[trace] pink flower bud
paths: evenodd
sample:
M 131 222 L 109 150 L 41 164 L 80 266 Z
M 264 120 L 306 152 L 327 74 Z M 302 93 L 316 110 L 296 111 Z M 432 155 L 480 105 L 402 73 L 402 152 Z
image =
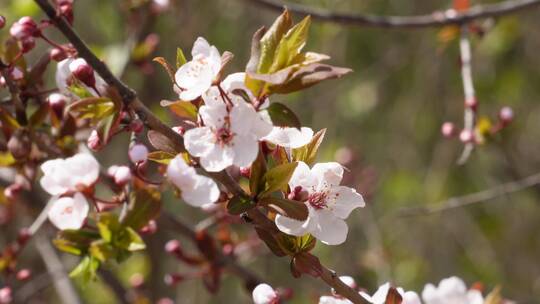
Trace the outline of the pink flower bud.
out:
M 18 271 L 16 275 L 16 279 L 20 281 L 24 281 L 28 280 L 31 276 L 32 275 L 31 270 L 27 269 L 23 269 L 19 271 Z
M 465 100 L 465 106 L 474 110 L 476 110 L 476 109 L 478 105 L 477 99 L 474 97 L 470 98 Z
M 147 160 L 148 152 L 148 150 L 146 146 L 142 144 L 134 144 L 129 150 L 128 154 L 131 161 L 136 164 Z
M 24 246 L 32 236 L 32 235 L 29 229 L 27 228 L 23 228 L 19 230 L 17 238 L 17 242 L 19 245 L 20 246 Z
M 58 48 L 54 48 L 50 51 L 49 55 L 50 59 L 59 62 L 67 58 L 67 56 L 66 52 Z
M 169 254 L 176 254 L 181 251 L 180 246 L 180 242 L 177 240 L 171 240 L 167 242 L 165 246 L 165 252 Z
M 462 130 L 459 136 L 460 141 L 464 143 L 469 143 L 474 142 L 474 135 L 472 131 L 470 130 L 465 129 L 463 130 Z
M 141 119 L 136 119 L 132 121 L 129 126 L 130 130 L 135 133 L 141 133 L 144 129 L 144 124 Z
M 22 70 L 20 68 L 16 67 L 12 70 L 11 75 L 13 79 L 13 80 L 18 81 L 23 79 L 24 78 L 24 74 Z
M 73 10 L 73 6 L 72 2 L 67 1 L 63 1 L 62 3 L 58 5 L 59 11 L 62 16 L 71 24 L 73 24 L 74 18 Z
M 89 87 L 94 88 L 96 83 L 96 81 L 93 68 L 82 58 L 78 58 L 74 60 L 69 64 L 69 69 L 73 76 Z
M 453 122 L 446 122 L 442 124 L 441 128 L 441 132 L 444 137 L 449 138 L 450 138 L 456 135 L 456 128 Z
M 0 289 L 0 304 L 7 304 L 12 302 L 12 291 L 10 287 L 4 287 Z
M 25 16 L 20 19 L 11 26 L 10 31 L 10 35 L 17 39 L 22 40 L 30 37 L 39 35 L 40 32 L 36 24 L 31 17 Z
M 249 167 L 241 167 L 240 170 L 240 175 L 246 178 L 250 178 L 251 168 Z
M 101 149 L 101 140 L 100 140 L 98 132 L 96 130 L 92 130 L 92 131 L 88 139 L 87 140 L 87 147 L 93 151 L 99 151 L 97 150 Z
M 156 230 L 158 229 L 157 224 L 155 220 L 150 220 L 147 225 L 146 225 L 140 229 L 140 233 L 145 235 L 149 235 L 153 234 L 158 231 Z
M 126 166 L 111 166 L 108 170 L 108 174 L 113 178 L 115 183 L 119 186 L 123 186 L 129 182 L 132 178 L 132 176 L 130 168 Z
M 499 112 L 499 118 L 504 125 L 505 123 L 505 125 L 509 123 L 513 120 L 514 115 L 513 111 L 511 107 L 506 106 L 506 107 L 501 108 L 501 109 Z
M 22 190 L 23 188 L 21 184 L 20 184 L 15 183 L 10 185 L 4 189 L 4 195 L 7 199 L 11 200 L 15 200 L 18 196 Z
M 68 99 L 69 98 L 64 95 L 59 93 L 53 93 L 48 96 L 48 103 L 50 108 L 57 116 L 58 117 L 62 117 L 63 115 L 64 108 L 67 103 Z
M 24 54 L 30 52 L 35 46 L 35 39 L 32 37 L 27 37 L 21 40 L 21 52 Z
M 6 22 L 6 20 L 4 16 L 0 15 L 0 29 L 1 29 L 5 26 Z
M 169 286 L 172 286 L 177 284 L 181 281 L 183 280 L 183 276 L 177 273 L 172 273 L 170 274 L 166 274 L 164 278 L 164 283 Z

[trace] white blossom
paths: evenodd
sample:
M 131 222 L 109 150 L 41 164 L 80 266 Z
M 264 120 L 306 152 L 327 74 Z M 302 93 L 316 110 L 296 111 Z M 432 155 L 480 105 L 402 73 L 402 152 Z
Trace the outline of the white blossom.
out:
M 369 303 L 376 304 L 385 304 L 388 293 L 390 289 L 390 283 L 385 283 L 379 287 L 377 291 L 371 296 L 364 292 L 360 292 L 360 295 L 366 299 Z M 421 304 L 420 298 L 416 292 L 410 291 L 405 292 L 401 287 L 395 288 L 401 297 L 402 295 L 402 304 Z
M 364 207 L 365 203 L 361 195 L 354 189 L 340 185 L 343 175 L 343 167 L 339 164 L 334 162 L 317 164 L 311 169 L 303 162 L 299 162 L 289 182 L 290 189 L 300 188 L 307 193 L 307 199 L 304 203 L 307 205 L 309 213 L 308 218 L 304 221 L 300 221 L 283 216 L 277 215 L 275 221 L 278 228 L 283 232 L 292 235 L 299 236 L 310 233 L 325 244 L 332 245 L 337 245 L 343 243 L 346 239 L 348 231 L 348 227 L 345 221 L 344 221 L 355 208 Z
M 82 227 L 89 211 L 89 205 L 83 194 L 76 192 L 73 197 L 62 197 L 50 202 L 51 206 L 48 212 L 48 218 L 59 230 L 74 229 L 78 229 Z
M 78 191 L 82 187 L 90 187 L 95 183 L 99 175 L 99 164 L 95 158 L 91 155 L 86 153 L 80 153 L 65 159 L 57 159 L 46 161 L 40 166 L 44 174 L 40 181 L 42 188 L 51 195 L 60 195 L 65 193 Z
M 334 296 L 321 296 L 319 300 L 319 304 L 351 304 L 353 303 L 349 300 L 345 298 Z
M 258 152 L 258 140 L 268 134 L 272 128 L 267 112 L 257 112 L 254 107 L 235 94 L 227 94 L 228 100 L 224 100 L 218 88 L 214 86 L 207 91 L 203 96 L 205 103 L 198 111 L 204 125 L 187 131 L 184 135 L 186 150 L 192 155 L 200 158 L 200 163 L 207 171 L 214 172 L 220 171 L 232 165 L 240 167 L 249 167 L 256 157 Z
M 300 130 L 296 128 L 286 127 L 274 127 L 270 133 L 262 139 L 269 142 L 286 148 L 290 148 L 295 149 L 306 145 L 310 142 L 313 137 L 313 129 L 306 127 L 302 127 Z
M 192 60 L 186 63 L 179 68 L 175 75 L 175 81 L 180 90 L 178 90 L 180 99 L 187 101 L 193 100 L 199 97 L 211 87 L 213 82 L 221 69 L 221 57 L 216 47 L 210 45 L 204 38 L 200 37 L 195 41 L 192 50 Z
M 279 297 L 275 290 L 269 285 L 267 284 L 263 283 L 256 286 L 252 293 L 253 302 L 256 304 L 273 304 L 278 303 Z
M 425 304 L 482 304 L 484 301 L 483 297 L 480 291 L 473 289 L 468 289 L 463 281 L 459 278 L 454 276 L 454 277 L 447 278 L 442 280 L 437 287 L 432 284 L 427 284 L 424 288 L 422 295 Z
M 214 203 L 219 197 L 220 191 L 216 183 L 211 179 L 205 176 L 197 174 L 196 170 L 185 162 L 181 155 L 177 155 L 169 164 L 167 168 L 167 175 L 170 181 L 181 190 L 181 195 L 183 200 L 190 205 L 197 207 L 202 207 Z
M 107 174 L 111 177 L 112 177 L 115 183 L 119 185 L 124 185 L 130 181 L 132 177 L 131 171 L 129 167 L 125 166 L 121 166 L 113 165 L 107 170 Z

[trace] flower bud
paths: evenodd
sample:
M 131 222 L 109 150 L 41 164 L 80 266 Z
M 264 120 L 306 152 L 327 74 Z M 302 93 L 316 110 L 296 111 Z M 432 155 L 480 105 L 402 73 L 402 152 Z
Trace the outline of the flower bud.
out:
M 55 113 L 57 117 L 62 117 L 63 115 L 64 108 L 67 103 L 68 99 L 68 97 L 62 94 L 58 93 L 53 93 L 48 96 L 47 100 L 50 108 Z
M 505 125 L 511 122 L 512 122 L 514 115 L 513 111 L 511 107 L 506 106 L 506 107 L 501 108 L 500 112 L 499 110 L 499 115 L 498 115 L 501 122 Z
M 6 286 L 0 289 L 0 304 L 7 304 L 12 302 L 12 292 L 11 288 Z
M 177 273 L 172 273 L 170 274 L 166 274 L 164 278 L 164 283 L 169 286 L 171 286 L 175 285 L 181 281 L 183 280 L 183 276 Z
M 73 5 L 71 2 L 67 1 L 63 1 L 62 3 L 58 5 L 59 11 L 61 16 L 63 16 L 72 26 L 74 19 L 73 9 Z
M 19 129 L 12 135 L 7 144 L 7 147 L 15 159 L 21 159 L 26 158 L 30 154 L 32 146 L 32 142 L 30 139 L 29 134 L 21 129 Z
M 4 16 L 0 15 L 0 29 L 4 28 L 5 24 L 6 24 L 6 20 Z
M 165 252 L 169 254 L 176 254 L 180 252 L 181 251 L 180 246 L 180 242 L 177 240 L 171 240 L 167 242 L 165 246 Z
M 136 119 L 132 121 L 131 122 L 129 126 L 130 130 L 135 133 L 141 133 L 144 129 L 144 124 L 141 119 Z
M 250 178 L 251 168 L 249 167 L 241 167 L 240 170 L 240 175 L 246 178 Z
M 55 61 L 59 62 L 67 58 L 67 55 L 65 51 L 58 48 L 52 48 L 49 54 L 50 59 Z
M 87 147 L 93 151 L 99 151 L 97 150 L 101 149 L 101 140 L 100 140 L 98 132 L 96 130 L 92 130 L 92 131 L 88 139 L 87 140 Z
M 442 135 L 446 138 L 450 138 L 456 135 L 456 128 L 453 122 L 444 122 L 441 127 L 441 131 Z
M 73 76 L 89 87 L 94 88 L 96 84 L 96 81 L 93 68 L 82 58 L 78 58 L 74 60 L 69 64 L 69 69 Z
M 29 229 L 27 228 L 23 228 L 19 230 L 17 238 L 17 242 L 19 245 L 20 246 L 24 246 L 32 236 L 32 235 Z
M 17 39 L 22 40 L 34 36 L 38 36 L 40 32 L 36 24 L 30 16 L 26 16 L 21 18 L 11 26 L 10 31 L 10 35 Z
M 22 80 L 24 78 L 24 74 L 22 70 L 20 68 L 16 67 L 12 70 L 11 75 L 11 77 L 16 81 Z
M 4 196 L 9 200 L 15 200 L 23 189 L 22 185 L 17 183 L 15 183 L 10 185 L 4 189 Z
M 471 108 L 472 110 L 476 110 L 478 105 L 477 99 L 474 97 L 473 97 L 465 100 L 465 105 L 467 108 Z
M 145 280 L 143 275 L 140 273 L 134 273 L 129 279 L 129 284 L 134 288 L 139 288 L 143 287 L 144 283 Z
M 119 186 L 123 186 L 129 182 L 131 180 L 132 176 L 130 168 L 126 166 L 118 166 L 114 165 L 109 168 L 107 172 L 109 176 L 113 178 L 115 183 Z
M 21 40 L 21 52 L 24 54 L 30 52 L 35 46 L 35 39 L 32 37 L 27 37 Z
M 147 160 L 148 152 L 148 150 L 146 146 L 142 144 L 135 144 L 129 149 L 128 154 L 131 161 L 136 164 Z
M 474 135 L 472 131 L 470 130 L 465 129 L 461 131 L 459 137 L 460 141 L 464 143 L 469 143 L 474 142 Z
M 147 225 L 143 226 L 139 231 L 141 234 L 148 235 L 154 234 L 157 230 L 158 229 L 157 224 L 155 220 L 150 220 Z
M 23 269 L 19 271 L 18 271 L 16 275 L 16 279 L 20 281 L 24 281 L 28 280 L 31 276 L 32 275 L 31 270 L 27 269 Z
M 180 135 L 183 135 L 185 132 L 185 128 L 181 126 L 177 126 L 172 128 L 173 130 L 174 131 Z

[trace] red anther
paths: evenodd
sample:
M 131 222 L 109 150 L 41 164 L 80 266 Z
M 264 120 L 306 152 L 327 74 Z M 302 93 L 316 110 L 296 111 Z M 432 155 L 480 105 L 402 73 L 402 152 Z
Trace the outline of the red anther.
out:
M 32 275 L 31 270 L 27 269 L 22 269 L 16 273 L 16 279 L 20 281 L 24 281 L 28 280 L 31 276 Z
M 456 128 L 453 122 L 446 122 L 442 124 L 441 128 L 441 132 L 444 137 L 449 138 L 454 137 L 456 134 Z
M 135 119 L 130 123 L 129 127 L 132 132 L 137 133 L 137 134 L 142 132 L 144 129 L 144 123 L 139 119 Z
M 67 55 L 65 51 L 59 48 L 53 48 L 49 53 L 49 58 L 52 60 L 59 62 L 67 58 Z
M 251 168 L 249 167 L 241 167 L 240 170 L 240 175 L 246 178 L 250 178 L 251 170 Z
M 164 283 L 169 286 L 172 286 L 177 284 L 185 278 L 181 275 L 177 273 L 172 273 L 170 274 L 166 274 L 164 278 Z

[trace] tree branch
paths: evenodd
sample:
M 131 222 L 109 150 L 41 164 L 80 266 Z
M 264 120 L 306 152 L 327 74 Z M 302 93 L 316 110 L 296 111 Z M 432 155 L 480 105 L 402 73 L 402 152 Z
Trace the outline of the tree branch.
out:
M 540 172 L 523 179 L 499 185 L 495 187 L 478 192 L 458 197 L 453 197 L 437 204 L 433 207 L 421 207 L 401 209 L 398 215 L 406 217 L 410 216 L 427 215 L 439 213 L 466 206 L 487 201 L 508 194 L 520 191 L 540 184 Z
M 438 27 L 449 25 L 460 25 L 468 23 L 474 20 L 504 16 L 510 14 L 531 9 L 540 6 L 540 0 L 516 0 L 506 1 L 496 4 L 475 6 L 464 12 L 458 13 L 452 10 L 445 12 L 435 12 L 431 14 L 412 16 L 384 16 L 364 14 L 349 14 L 332 12 L 299 4 L 290 3 L 274 0 L 244 0 L 276 11 L 282 11 L 285 6 L 289 11 L 301 15 L 311 15 L 312 18 L 321 21 L 356 26 L 383 28 L 414 29 Z

